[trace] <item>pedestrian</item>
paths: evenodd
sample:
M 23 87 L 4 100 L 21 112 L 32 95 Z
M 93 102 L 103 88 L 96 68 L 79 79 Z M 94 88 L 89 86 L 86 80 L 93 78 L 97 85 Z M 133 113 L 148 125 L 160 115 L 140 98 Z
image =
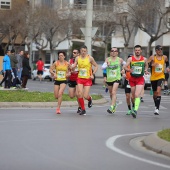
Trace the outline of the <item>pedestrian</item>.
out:
M 15 54 L 15 50 L 13 49 L 12 48 L 10 58 L 12 70 L 13 75 L 12 86 L 15 87 L 16 87 L 17 73 L 17 62 L 18 64 L 17 56 Z
M 166 94 L 169 94 L 170 92 L 168 88 L 168 84 L 169 74 L 165 68 L 164 76 L 165 74 L 164 87 L 164 92 L 162 93 Z
M 17 75 L 19 80 L 21 81 L 21 76 L 23 67 L 22 64 L 23 57 L 24 51 L 22 50 L 21 49 L 18 55 L 17 53 L 17 61 L 18 59 L 17 68 Z
M 110 53 L 110 57 L 107 57 L 104 64 L 102 65 L 102 69 L 106 69 L 107 73 L 107 83 L 110 96 L 111 100 L 111 105 L 107 112 L 111 114 L 115 112 L 116 108 L 116 95 L 118 87 L 120 83 L 121 75 L 121 66 L 125 64 L 126 63 L 123 59 L 118 57 L 118 48 L 114 47 L 112 47 Z
M 154 113 L 155 115 L 159 115 L 159 110 L 161 99 L 161 91 L 162 85 L 165 79 L 165 73 L 164 75 L 165 68 L 167 72 L 170 72 L 169 65 L 168 57 L 165 55 L 163 55 L 163 49 L 161 45 L 157 45 L 155 48 L 156 54 L 149 57 L 148 61 L 148 65 L 149 63 L 151 67 L 151 77 L 150 77 L 152 89 L 153 91 L 153 99 L 155 104 L 155 108 Z M 166 65 L 166 68 L 163 67 Z
M 106 82 L 107 80 L 107 73 L 106 69 L 103 69 L 103 89 L 104 87 L 106 94 L 108 91 L 108 86 Z
M 5 84 L 4 88 L 10 88 L 11 86 L 11 81 L 12 77 L 11 73 L 12 71 L 10 57 L 11 51 L 9 50 L 7 50 L 5 55 L 3 59 L 3 67 L 4 77 L 0 84 L 1 87 L 2 85 L 2 83 L 5 82 Z
M 41 83 L 42 80 L 42 78 L 44 67 L 44 61 L 43 63 L 42 58 L 39 58 L 39 59 L 36 64 L 37 68 L 37 75 Z
M 124 81 L 125 92 L 126 98 L 126 102 L 128 107 L 128 111 L 126 115 L 131 115 L 131 113 L 134 108 L 134 101 L 131 94 L 131 88 L 129 84 L 129 80 L 131 76 L 131 73 L 129 71 L 125 71 L 122 75 L 123 76 L 125 80 Z M 133 54 L 129 54 L 128 57 L 129 58 L 133 56 Z M 128 69 L 130 69 L 130 65 L 129 64 Z
M 58 54 L 58 60 L 55 61 L 50 68 L 49 72 L 51 73 L 52 77 L 54 77 L 55 81 L 54 82 L 54 95 L 57 100 L 58 100 L 57 109 L 56 107 L 56 112 L 57 114 L 61 114 L 60 108 L 61 106 L 62 100 L 62 96 L 66 87 L 68 74 L 68 71 L 70 67 L 68 62 L 65 60 L 66 56 L 66 53 L 63 51 L 59 51 Z
M 22 83 L 21 87 L 25 89 L 26 89 L 27 82 L 30 74 L 31 72 L 31 68 L 29 64 L 29 58 L 30 56 L 28 52 L 25 52 L 23 56 L 24 56 L 22 63 L 22 69 L 23 67 L 21 76 L 22 78 Z
M 94 79 L 94 75 L 96 72 L 98 68 L 98 66 L 96 62 L 93 57 L 88 54 L 87 52 L 87 48 L 85 45 L 80 48 L 80 54 L 75 60 L 75 62 L 73 66 L 72 67 L 73 71 L 78 65 L 78 75 L 77 82 L 78 96 L 78 100 L 81 107 L 81 113 L 80 111 L 79 115 L 86 115 L 86 111 L 84 101 L 84 97 L 87 101 L 88 99 L 88 107 L 91 108 L 92 106 L 92 97 L 89 95 L 91 86 L 92 86 L 92 79 Z M 92 70 L 92 65 L 94 68 L 93 72 Z
M 129 80 L 129 85 L 131 86 L 132 100 L 133 100 L 135 104 L 134 111 L 133 109 L 131 113 L 134 119 L 135 117 L 136 119 L 138 108 L 139 110 L 140 100 L 140 96 L 142 91 L 144 87 L 144 76 L 143 78 L 144 73 L 148 74 L 148 68 L 147 59 L 143 56 L 141 55 L 142 51 L 142 47 L 140 45 L 136 45 L 134 48 L 134 51 L 135 55 L 128 58 L 127 61 L 127 62 L 124 68 L 125 70 L 130 72 L 131 74 L 131 76 Z M 130 68 L 127 67 L 130 65 Z
M 68 79 L 69 93 L 69 97 L 72 98 L 76 97 L 77 99 L 78 104 L 78 108 L 77 113 L 80 113 L 81 111 L 81 107 L 79 103 L 78 96 L 77 85 L 78 71 L 78 67 L 76 66 L 74 70 L 70 69 L 69 72 L 70 70 L 70 75 Z M 71 59 L 69 61 L 70 65 L 73 66 L 75 62 L 76 57 L 80 56 L 79 55 L 79 51 L 78 49 L 74 49 L 73 51 L 73 55 Z

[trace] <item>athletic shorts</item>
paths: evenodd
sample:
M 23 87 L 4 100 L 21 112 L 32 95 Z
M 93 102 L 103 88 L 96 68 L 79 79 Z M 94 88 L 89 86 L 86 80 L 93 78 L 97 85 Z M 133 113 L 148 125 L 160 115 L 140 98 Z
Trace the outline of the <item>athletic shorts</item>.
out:
M 43 75 L 43 71 L 38 70 L 37 73 L 37 75 Z
M 110 82 L 106 82 L 108 86 L 113 86 L 114 83 L 119 83 L 120 85 L 120 80 L 115 80 L 117 81 Z
M 71 88 L 75 88 L 77 84 L 77 83 L 78 82 L 74 81 L 69 80 L 68 82 L 68 86 Z
M 54 85 L 67 84 L 67 80 L 61 81 L 59 81 L 55 80 Z
M 129 84 L 129 81 L 125 79 L 124 84 L 125 89 L 125 93 L 131 93 L 131 88 Z
M 87 79 L 81 78 L 77 78 L 77 84 L 83 84 L 85 86 L 92 86 L 92 79 Z
M 169 77 L 169 73 L 164 73 L 165 75 L 165 81 L 168 81 Z
M 152 89 L 153 91 L 157 91 L 157 87 L 160 86 L 161 87 L 163 85 L 164 79 L 158 79 L 160 80 L 151 81 Z
M 107 77 L 107 74 L 105 73 L 103 73 L 103 77 Z
M 143 76 L 137 77 L 135 77 L 131 76 L 129 80 L 129 84 L 132 88 L 133 87 L 137 85 L 144 85 L 145 83 L 144 77 Z

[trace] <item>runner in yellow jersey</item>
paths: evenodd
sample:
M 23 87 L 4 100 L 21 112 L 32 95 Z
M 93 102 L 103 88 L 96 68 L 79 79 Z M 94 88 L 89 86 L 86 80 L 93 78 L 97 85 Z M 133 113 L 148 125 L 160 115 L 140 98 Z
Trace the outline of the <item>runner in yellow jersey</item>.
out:
M 153 98 L 155 105 L 155 109 L 154 113 L 155 115 L 159 115 L 159 110 L 161 99 L 161 90 L 163 82 L 165 78 L 164 72 L 166 68 L 167 71 L 168 72 L 170 72 L 169 65 L 168 57 L 164 55 L 163 56 L 162 46 L 158 45 L 155 48 L 156 54 L 149 57 L 148 61 L 148 65 L 149 63 L 151 67 L 151 79 L 150 77 L 153 93 Z M 165 69 L 164 66 L 166 63 L 166 67 Z
M 78 64 L 78 76 L 77 81 L 78 99 L 79 103 L 81 107 L 81 112 L 78 114 L 82 115 L 86 115 L 85 105 L 84 102 L 84 97 L 87 101 L 88 99 L 88 106 L 89 108 L 92 107 L 92 98 L 89 94 L 90 90 L 90 88 L 92 85 L 92 79 L 94 79 L 94 75 L 96 72 L 98 68 L 98 66 L 93 57 L 87 54 L 87 48 L 88 47 L 84 46 L 80 48 L 80 54 L 76 59 L 74 64 L 72 67 L 73 70 Z M 94 68 L 93 73 L 92 70 L 92 65 Z
M 54 62 L 52 66 L 51 65 L 49 72 L 50 70 L 50 72 L 54 78 L 55 79 L 54 86 L 54 95 L 57 100 L 58 98 L 58 105 L 56 111 L 57 114 L 61 114 L 60 109 L 62 101 L 62 96 L 66 87 L 67 82 L 67 78 L 69 75 L 68 70 L 70 66 L 68 62 L 65 59 L 66 54 L 65 53 L 64 51 L 59 51 L 58 54 L 58 60 Z

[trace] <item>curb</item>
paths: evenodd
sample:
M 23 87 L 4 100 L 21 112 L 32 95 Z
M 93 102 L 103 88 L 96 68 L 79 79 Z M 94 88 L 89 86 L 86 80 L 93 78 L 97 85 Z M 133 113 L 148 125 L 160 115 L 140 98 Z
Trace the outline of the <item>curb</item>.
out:
M 40 108 L 38 107 L 45 108 L 50 108 L 57 107 L 57 102 L 0 102 L 0 108 L 11 108 L 15 107 L 24 108 Z M 66 107 L 77 106 L 77 101 L 62 101 L 62 103 L 61 107 Z M 93 105 L 104 104 L 108 102 L 105 98 L 104 98 L 97 100 L 93 100 Z M 87 104 L 87 101 L 85 101 L 85 104 Z
M 157 136 L 157 132 L 155 133 L 154 133 L 150 135 L 145 137 L 143 141 L 144 146 L 149 149 L 155 152 L 165 155 L 170 157 L 170 142 L 166 141 L 162 139 Z

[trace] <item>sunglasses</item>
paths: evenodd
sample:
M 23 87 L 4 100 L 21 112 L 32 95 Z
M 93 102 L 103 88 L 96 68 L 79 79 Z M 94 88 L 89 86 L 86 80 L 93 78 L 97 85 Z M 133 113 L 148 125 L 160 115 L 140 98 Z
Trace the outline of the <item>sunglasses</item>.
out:
M 73 54 L 77 54 L 77 52 L 73 52 Z
M 111 50 L 111 52 L 119 52 L 116 50 Z

